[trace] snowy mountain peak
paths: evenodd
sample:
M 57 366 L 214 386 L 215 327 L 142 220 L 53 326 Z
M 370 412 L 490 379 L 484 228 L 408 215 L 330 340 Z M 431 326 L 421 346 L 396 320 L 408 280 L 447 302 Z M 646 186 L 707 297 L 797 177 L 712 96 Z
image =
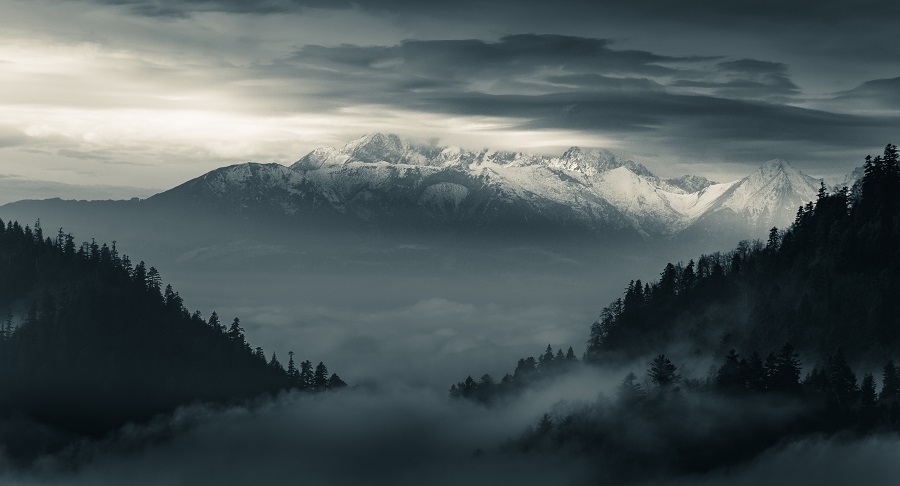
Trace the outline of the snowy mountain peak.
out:
M 780 158 L 776 158 L 767 161 L 762 164 L 758 170 L 759 171 L 764 173 L 783 172 L 800 172 L 792 166 L 788 161 Z
M 555 168 L 563 168 L 567 170 L 576 171 L 592 176 L 621 167 L 625 167 L 635 174 L 647 177 L 655 177 L 644 165 L 628 160 L 622 160 L 607 150 L 600 148 L 584 148 L 572 146 L 559 157 L 548 161 L 549 166 Z
M 327 165 L 340 165 L 347 161 L 350 157 L 334 147 L 322 147 L 314 150 L 290 166 L 291 169 L 300 171 L 315 170 L 319 169 Z
M 821 180 L 805 175 L 782 159 L 773 159 L 766 162 L 753 173 L 736 182 L 732 188 L 717 203 L 714 211 L 726 211 L 730 214 L 734 214 L 758 229 L 767 226 L 782 226 L 788 223 L 796 213 L 797 207 L 815 199 Z
M 648 238 L 659 236 L 672 237 L 693 228 L 705 235 L 730 231 L 747 236 L 792 222 L 797 207 L 815 199 L 821 181 L 805 175 L 782 159 L 767 160 L 756 171 L 735 182 L 717 183 L 700 176 L 688 175 L 663 181 L 638 162 L 618 157 L 606 149 L 571 147 L 557 157 L 485 149 L 472 151 L 457 147 L 417 145 L 392 134 L 373 133 L 352 141 L 340 148 L 326 147 L 313 150 L 290 167 L 247 164 L 213 172 L 192 186 L 203 194 L 231 198 L 249 207 L 266 203 L 289 215 L 321 213 L 328 210 L 370 223 L 408 217 L 485 226 L 500 221 L 554 221 L 560 225 L 584 228 L 599 234 L 610 228 L 627 229 Z
M 777 158 L 764 162 L 759 169 L 742 180 L 742 183 L 747 183 L 753 186 L 758 186 L 762 185 L 767 186 L 780 185 L 784 186 L 783 191 L 796 190 L 804 191 L 808 187 L 813 187 L 815 192 L 818 188 L 820 180 L 808 176 L 792 166 L 787 160 Z
M 353 159 L 363 162 L 372 163 L 382 161 L 395 162 L 399 162 L 404 159 L 409 151 L 409 145 L 404 142 L 398 135 L 390 134 L 375 133 L 364 136 L 345 145 L 342 150 L 346 154 L 351 155 Z

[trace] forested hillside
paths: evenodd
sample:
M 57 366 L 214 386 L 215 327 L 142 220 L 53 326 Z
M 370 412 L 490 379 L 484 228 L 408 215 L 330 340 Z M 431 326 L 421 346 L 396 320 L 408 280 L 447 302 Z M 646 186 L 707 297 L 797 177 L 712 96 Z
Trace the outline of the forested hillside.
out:
M 783 231 L 773 228 L 767 242 L 744 242 L 734 251 L 703 256 L 696 262 L 666 266 L 656 283 L 630 282 L 624 296 L 605 308 L 592 330 L 582 363 L 549 348 L 538 358 L 521 359 L 515 373 L 495 384 L 489 374 L 477 381 L 471 378 L 450 387 L 450 396 L 488 403 L 527 387 L 538 387 L 574 369 L 584 372 L 579 380 L 625 367 L 633 369 L 616 388 L 591 403 L 561 402 L 505 447 L 507 453 L 564 452 L 591 457 L 600 477 L 619 484 L 650 481 L 656 477 L 700 474 L 746 462 L 775 447 L 816 437 L 851 439 L 900 432 L 900 374 L 894 360 L 900 355 L 900 218 L 900 163 L 896 146 L 888 145 L 882 156 L 866 159 L 864 179 L 852 188 L 820 189 L 817 201 L 800 208 L 791 227 Z M 696 365 L 712 357 L 716 363 L 706 372 Z
M 163 286 L 158 270 L 141 262 L 135 265 L 112 246 L 93 242 L 76 245 L 72 236 L 60 230 L 53 238 L 45 237 L 39 223 L 32 228 L 12 222 L 0 226 L 0 307 L 5 313 L 0 334 L 0 415 L 22 417 L 76 435 L 101 435 L 127 422 L 142 421 L 192 402 L 234 403 L 266 393 L 295 388 L 316 391 L 345 386 L 336 374 L 329 375 L 325 364 L 295 363 L 292 352 L 284 366 L 273 353 L 268 359 L 261 348 L 253 349 L 246 339 L 238 317 L 226 325 L 214 311 L 206 320 L 199 311 L 190 313 L 171 286 Z M 5 444 L 15 452 L 15 444 Z
M 830 355 L 839 345 L 851 359 L 873 359 L 879 362 L 900 352 L 900 262 L 900 168 L 896 146 L 888 145 L 881 156 L 866 159 L 864 179 L 852 188 L 838 188 L 830 193 L 823 184 L 816 201 L 799 208 L 794 223 L 785 230 L 772 229 L 767 242 L 743 242 L 733 251 L 702 256 L 695 262 L 666 266 L 657 282 L 644 284 L 639 279 L 630 283 L 623 297 L 606 307 L 592 328 L 585 359 L 593 363 L 654 353 L 673 343 L 688 343 L 695 353 L 721 353 L 733 347 L 747 351 L 773 349 L 789 340 L 800 351 L 819 357 Z

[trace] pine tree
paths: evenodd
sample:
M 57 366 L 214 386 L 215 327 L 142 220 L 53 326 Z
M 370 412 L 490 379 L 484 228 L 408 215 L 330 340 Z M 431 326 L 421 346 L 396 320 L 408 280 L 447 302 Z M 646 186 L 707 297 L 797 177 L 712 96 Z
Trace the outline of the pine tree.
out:
M 666 389 L 676 383 L 680 380 L 680 376 L 676 374 L 677 367 L 663 354 L 661 354 L 651 362 L 651 366 L 647 373 L 651 382 L 661 389 Z
M 767 379 L 765 366 L 758 352 L 754 351 L 746 362 L 744 367 L 745 371 L 745 385 L 748 390 L 756 392 L 760 392 L 765 391 L 766 387 Z
M 286 373 L 291 387 L 298 387 L 300 375 L 298 370 L 295 365 L 294 358 L 294 352 L 289 350 L 289 359 L 287 368 Z
M 860 399 L 859 420 L 862 427 L 868 429 L 877 421 L 877 408 L 878 404 L 874 376 L 870 373 L 865 373 L 860 389 Z
M 775 357 L 770 377 L 771 389 L 776 391 L 792 393 L 800 391 L 800 378 L 801 366 L 798 355 L 795 351 L 793 346 L 788 342 L 781 349 Z
M 313 388 L 317 391 L 321 391 L 327 389 L 328 383 L 328 371 L 326 367 L 323 362 L 320 362 L 315 369 L 313 380 Z
M 152 292 L 159 294 L 161 291 L 161 276 L 157 269 L 151 266 L 147 272 L 146 280 L 147 288 Z
M 677 276 L 674 265 L 672 263 L 668 263 L 660 275 L 660 280 L 657 288 L 659 293 L 663 296 L 672 296 L 676 294 Z
M 695 264 L 693 259 L 691 259 L 686 267 L 682 270 L 679 284 L 680 286 L 680 293 L 687 291 L 694 287 L 696 279 L 694 268 Z
M 276 354 L 274 351 L 268 365 L 272 370 L 280 372 L 284 372 L 284 367 L 277 358 Z
M 235 317 L 227 332 L 227 336 L 231 339 L 231 341 L 239 345 L 244 346 L 245 342 L 244 329 L 241 327 L 239 318 Z
M 879 401 L 884 406 L 890 406 L 900 401 L 900 372 L 895 365 L 893 360 L 889 360 L 883 369 L 882 380 L 882 388 L 879 397 Z
M 828 377 L 830 388 L 833 398 L 839 407 L 845 409 L 849 409 L 856 401 L 859 389 L 855 375 L 847 362 L 844 353 L 839 347 L 833 356 L 829 358 L 827 366 Z
M 539 370 L 542 372 L 547 372 L 553 367 L 554 363 L 554 354 L 552 348 L 549 343 L 544 353 L 539 358 Z
M 737 352 L 732 348 L 727 355 L 725 361 L 722 366 L 718 369 L 715 380 L 716 387 L 724 391 L 733 393 L 745 390 L 746 382 L 744 368 L 741 364 L 740 358 Z
M 314 386 L 314 376 L 312 364 L 309 360 L 304 360 L 306 361 L 301 362 L 300 369 L 299 385 L 301 389 L 311 390 Z
M 642 401 L 646 395 L 641 385 L 637 381 L 637 376 L 631 371 L 623 380 L 619 387 L 619 398 L 624 404 L 629 405 Z
M 524 359 L 520 359 L 514 372 L 515 379 L 519 381 L 524 381 L 534 376 L 538 370 L 536 360 L 532 357 Z
M 213 311 L 207 323 L 210 328 L 216 331 L 224 334 L 226 330 L 224 325 L 220 321 L 218 314 L 214 311 Z
M 343 388 L 349 386 L 334 372 L 328 380 L 327 388 L 331 390 Z
M 777 251 L 780 245 L 781 240 L 781 236 L 778 227 L 772 227 L 769 232 L 768 241 L 767 239 L 766 249 L 770 251 Z

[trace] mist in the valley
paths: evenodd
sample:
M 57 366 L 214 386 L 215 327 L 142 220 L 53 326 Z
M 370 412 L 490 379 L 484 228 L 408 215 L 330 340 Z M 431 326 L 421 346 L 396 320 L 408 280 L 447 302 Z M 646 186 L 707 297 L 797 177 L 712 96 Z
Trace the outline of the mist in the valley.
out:
M 294 392 L 239 407 L 188 406 L 145 425 L 128 425 L 103 440 L 82 441 L 58 453 L 43 456 L 28 468 L 0 467 L 0 482 L 13 485 L 202 484 L 270 484 L 300 482 L 312 485 L 365 484 L 379 485 L 596 484 L 672 485 L 797 484 L 837 485 L 852 484 L 861 477 L 870 485 L 889 485 L 900 471 L 893 458 L 900 449 L 900 439 L 890 435 L 862 440 L 816 437 L 783 442 L 750 459 L 730 462 L 726 467 L 695 471 L 691 460 L 709 458 L 714 463 L 768 429 L 777 429 L 805 412 L 798 404 L 761 401 L 745 403 L 730 399 L 697 401 L 688 393 L 667 398 L 665 410 L 641 417 L 634 416 L 618 394 L 618 384 L 629 369 L 640 373 L 645 364 L 636 362 L 608 368 L 583 368 L 550 385 L 534 387 L 496 406 L 486 407 L 464 400 L 451 400 L 436 390 L 389 383 L 377 389 L 360 387 L 318 395 Z M 596 440 L 616 446 L 602 450 L 521 449 L 522 438 L 533 434 L 540 416 L 548 410 L 555 422 L 572 413 L 581 414 L 587 433 L 607 432 Z
M 319 395 L 294 392 L 240 407 L 188 406 L 146 425 L 127 426 L 104 440 L 80 442 L 57 454 L 42 457 L 27 469 L 10 468 L 0 475 L 2 484 L 261 484 L 290 483 L 302 480 L 303 484 L 494 484 L 500 483 L 534 484 L 561 481 L 565 484 L 585 484 L 592 476 L 590 460 L 563 454 L 527 455 L 505 452 L 506 444 L 562 398 L 587 403 L 614 391 L 619 374 L 586 369 L 550 386 L 529 391 L 500 407 L 489 408 L 458 400 L 448 400 L 445 393 L 388 382 L 376 390 L 358 387 Z
M 599 310 L 621 294 L 630 279 L 654 280 L 667 261 L 698 255 L 709 248 L 648 250 L 643 246 L 544 238 L 528 242 L 511 238 L 420 236 L 381 233 L 325 232 L 276 225 L 187 221 L 164 227 L 150 219 L 130 219 L 86 210 L 77 215 L 6 210 L 0 217 L 28 222 L 39 217 L 47 235 L 63 224 L 79 240 L 116 241 L 119 251 L 160 270 L 164 282 L 173 284 L 189 309 L 218 313 L 225 322 L 239 316 L 249 342 L 286 361 L 289 350 L 301 360 L 323 361 L 351 385 L 351 389 L 312 396 L 298 391 L 239 408 L 189 406 L 149 424 L 128 426 L 104 440 L 85 441 L 43 457 L 26 469 L 10 464 L 0 481 L 6 484 L 268 484 L 301 480 L 307 484 L 591 484 L 602 479 L 616 484 L 679 480 L 686 470 L 657 464 L 620 466 L 622 457 L 664 457 L 686 441 L 695 447 L 719 433 L 739 438 L 770 423 L 775 429 L 798 413 L 792 408 L 748 408 L 749 421 L 738 420 L 731 403 L 709 401 L 690 417 L 662 413 L 651 420 L 621 421 L 618 386 L 630 370 L 643 377 L 651 356 L 598 369 L 585 367 L 551 384 L 539 384 L 487 407 L 447 397 L 449 386 L 470 376 L 511 374 L 519 358 L 539 355 L 549 343 L 555 349 L 573 347 L 579 358 Z M 547 411 L 560 421 L 570 412 L 588 417 L 597 432 L 615 435 L 616 451 L 524 451 L 518 446 Z M 704 379 L 715 362 L 671 343 L 672 356 L 685 376 Z M 730 472 L 709 471 L 697 480 L 726 484 L 759 476 L 761 465 L 735 461 Z M 832 454 L 835 447 L 888 448 L 892 442 L 886 440 L 849 446 L 815 441 L 791 446 Z M 759 459 L 790 467 L 776 449 Z M 1 427 L 29 427 L 9 418 Z M 847 462 L 845 470 L 869 466 Z
M 46 235 L 53 236 L 58 228 L 74 234 L 76 241 L 116 242 L 118 251 L 159 270 L 164 282 L 172 284 L 190 310 L 200 310 L 205 317 L 215 310 L 224 321 L 240 318 L 250 343 L 285 361 L 290 350 L 301 360 L 323 361 L 350 384 L 402 383 L 444 390 L 465 376 L 501 375 L 511 370 L 519 358 L 541 353 L 549 343 L 555 348 L 572 346 L 580 357 L 597 312 L 620 295 L 631 278 L 653 278 L 667 261 L 664 252 L 647 252 L 643 246 L 577 239 L 569 241 L 563 235 L 529 239 L 474 235 L 323 230 L 295 221 L 250 221 L 222 216 L 142 212 L 133 200 L 114 204 L 90 203 L 5 206 L 0 215 L 6 221 L 15 219 L 28 225 L 39 219 Z

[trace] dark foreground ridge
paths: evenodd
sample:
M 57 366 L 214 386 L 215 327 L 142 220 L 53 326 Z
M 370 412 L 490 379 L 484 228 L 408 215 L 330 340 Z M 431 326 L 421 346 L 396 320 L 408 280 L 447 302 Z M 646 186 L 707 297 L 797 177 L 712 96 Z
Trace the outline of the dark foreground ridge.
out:
M 591 457 L 601 478 L 621 485 L 677 475 L 705 474 L 742 464 L 778 446 L 813 437 L 846 440 L 900 432 L 900 374 L 894 361 L 900 354 L 900 240 L 900 159 L 895 145 L 888 145 L 882 156 L 866 159 L 864 178 L 852 188 L 820 189 L 817 201 L 800 208 L 791 227 L 783 231 L 773 228 L 767 242 L 744 242 L 734 251 L 703 256 L 695 263 L 667 265 L 656 283 L 630 282 L 624 296 L 606 307 L 593 325 L 582 362 L 548 349 L 539 359 L 520 360 L 515 372 L 496 385 L 490 375 L 452 385 L 450 396 L 490 404 L 525 387 L 540 387 L 564 375 L 576 380 L 574 369 L 589 377 L 591 369 L 632 369 L 617 389 L 591 403 L 560 403 L 505 447 L 506 452 L 530 454 L 566 453 Z
M 229 404 L 289 389 L 319 391 L 347 386 L 336 374 L 329 375 L 325 365 L 303 361 L 297 368 L 291 352 L 286 369 L 273 354 L 268 360 L 261 347 L 251 348 L 237 317 L 226 327 L 214 311 L 208 319 L 186 310 L 179 295 L 169 285 L 163 288 L 159 272 L 141 262 L 133 266 L 127 256 L 119 255 L 114 245 L 86 243 L 77 248 L 72 237 L 61 229 L 55 239 L 45 238 L 38 222 L 33 229 L 14 222 L 0 223 L 0 309 L 10 309 L 0 328 L 0 419 L 27 421 L 31 427 L 3 427 L 0 438 L 8 453 L 17 457 L 26 457 L 64 445 L 70 439 L 86 436 L 99 437 L 129 422 L 142 422 L 186 404 L 197 402 Z M 35 427 L 48 432 L 39 438 L 34 433 Z
M 882 156 L 866 158 L 864 178 L 852 188 L 837 188 L 830 194 L 823 184 L 816 201 L 798 209 L 794 223 L 784 231 L 772 228 L 767 241 L 742 242 L 733 252 L 705 255 L 685 265 L 667 265 L 658 281 L 644 285 L 640 280 L 630 282 L 624 296 L 603 309 L 599 319 L 592 327 L 586 355 L 587 361 L 600 362 L 655 353 L 673 342 L 687 345 L 695 354 L 723 354 L 733 346 L 747 354 L 755 350 L 773 349 L 789 341 L 801 352 L 821 358 L 832 354 L 839 345 L 851 360 L 867 360 L 881 364 L 900 353 L 900 273 L 900 164 L 896 147 L 888 144 Z

